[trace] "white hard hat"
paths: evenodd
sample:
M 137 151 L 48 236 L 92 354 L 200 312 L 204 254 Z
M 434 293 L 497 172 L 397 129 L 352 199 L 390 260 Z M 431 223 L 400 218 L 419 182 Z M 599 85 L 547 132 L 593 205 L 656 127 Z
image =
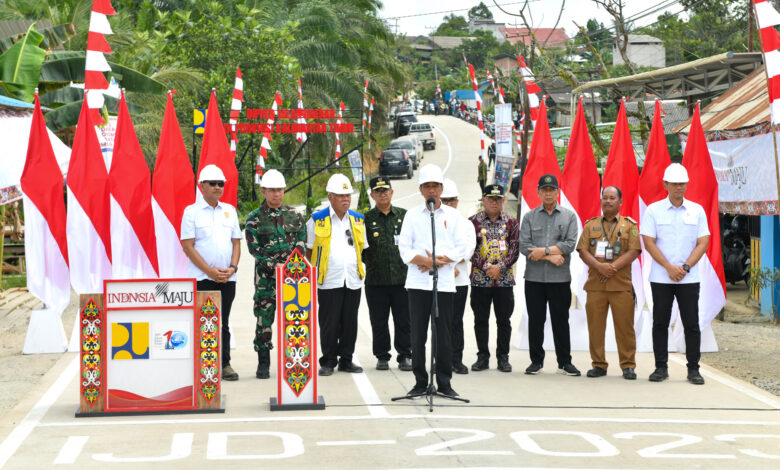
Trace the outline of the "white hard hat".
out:
M 453 198 L 457 198 L 459 195 L 457 187 L 454 181 L 448 178 L 445 178 L 443 184 L 443 189 L 442 193 L 440 197 L 446 199 Z
M 663 177 L 663 181 L 671 183 L 685 183 L 689 182 L 688 174 L 686 168 L 682 165 L 678 163 L 672 163 L 666 168 Z
M 422 185 L 429 182 L 434 182 L 442 184 L 444 180 L 442 170 L 436 165 L 432 164 L 428 164 L 420 168 L 418 179 L 418 185 Z
M 332 175 L 328 181 L 326 188 L 326 192 L 330 193 L 342 195 L 347 194 L 352 194 L 353 190 L 350 180 L 344 175 L 340 173 L 335 173 L 337 174 Z
M 224 174 L 221 169 L 217 166 L 213 164 L 207 165 L 201 170 L 198 181 L 199 183 L 205 181 L 226 181 Z
M 281 172 L 275 169 L 271 169 L 264 173 L 261 183 L 261 188 L 285 188 L 286 184 L 285 179 Z

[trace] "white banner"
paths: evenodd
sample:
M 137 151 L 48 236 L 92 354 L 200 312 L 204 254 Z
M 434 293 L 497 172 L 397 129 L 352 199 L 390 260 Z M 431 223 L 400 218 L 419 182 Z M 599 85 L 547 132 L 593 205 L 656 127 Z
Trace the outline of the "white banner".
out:
M 717 141 L 711 141 L 707 143 L 719 188 L 719 208 L 721 212 L 755 215 L 762 215 L 778 214 L 778 193 L 772 135 L 772 133 Z
M 356 150 L 353 150 L 348 156 L 353 176 L 354 183 L 359 183 L 363 181 L 362 162 L 360 157 L 360 153 Z
M 496 104 L 494 113 L 495 115 L 495 134 L 496 152 L 497 156 L 513 156 L 512 145 L 512 115 L 511 104 Z

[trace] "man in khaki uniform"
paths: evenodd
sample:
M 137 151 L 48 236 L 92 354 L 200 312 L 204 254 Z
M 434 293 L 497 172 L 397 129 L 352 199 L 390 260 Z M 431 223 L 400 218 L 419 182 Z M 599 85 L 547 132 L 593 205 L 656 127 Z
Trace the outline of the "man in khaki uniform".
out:
M 611 306 L 620 362 L 624 379 L 636 380 L 635 365 L 636 341 L 634 327 L 634 317 L 635 299 L 631 276 L 631 265 L 641 252 L 637 223 L 629 217 L 620 216 L 619 212 L 622 204 L 622 191 L 613 185 L 603 189 L 601 198 L 602 216 L 590 219 L 585 223 L 577 248 L 582 260 L 589 266 L 589 275 L 584 287 L 587 293 L 586 310 L 589 334 L 590 351 L 593 368 L 587 372 L 587 377 L 601 377 L 607 375 L 607 364 L 604 345 L 607 314 Z

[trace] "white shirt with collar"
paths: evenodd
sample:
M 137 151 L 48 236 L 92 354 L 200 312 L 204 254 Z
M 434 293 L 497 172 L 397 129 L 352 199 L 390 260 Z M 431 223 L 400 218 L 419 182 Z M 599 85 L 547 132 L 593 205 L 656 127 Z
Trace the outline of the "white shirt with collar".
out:
M 675 207 L 667 197 L 650 205 L 645 212 L 640 224 L 640 234 L 655 238 L 656 244 L 666 259 L 673 265 L 683 266 L 695 247 L 698 238 L 710 235 L 706 214 L 700 205 L 684 198 L 680 207 Z M 667 270 L 653 258 L 649 280 L 651 282 L 669 284 L 676 284 L 669 276 Z M 678 284 L 696 283 L 700 282 L 699 263 L 696 263 Z
M 321 289 L 329 289 L 340 288 L 345 286 L 349 289 L 356 290 L 362 288 L 364 280 L 359 277 L 357 267 L 357 256 L 354 245 L 348 243 L 347 231 L 352 235 L 349 213 L 345 212 L 343 218 L 339 219 L 332 207 L 329 207 L 331 226 L 331 242 L 326 274 L 324 282 L 317 286 Z M 306 247 L 311 250 L 315 241 L 315 227 L 314 220 L 310 217 L 306 223 L 307 242 Z M 368 240 L 366 240 L 364 249 L 368 247 Z
M 215 268 L 226 269 L 231 265 L 233 249 L 232 239 L 242 239 L 243 235 L 240 229 L 235 208 L 230 204 L 218 201 L 216 207 L 212 207 L 204 200 L 200 200 L 189 206 L 184 210 L 181 228 L 181 240 L 194 239 L 194 248 L 208 265 Z M 208 275 L 198 268 L 193 262 L 189 259 L 187 275 L 198 280 L 210 279 Z M 238 274 L 234 273 L 228 281 L 236 281 Z
M 466 249 L 464 258 L 455 264 L 455 268 L 459 271 L 455 278 L 455 286 L 470 286 L 470 279 L 469 262 L 475 250 L 477 241 L 476 234 L 473 223 L 462 215 L 464 232 L 462 236 L 466 242 Z
M 424 203 L 407 211 L 402 227 L 399 239 L 399 250 L 402 261 L 408 265 L 407 277 L 405 287 L 411 289 L 432 290 L 433 286 L 432 276 L 427 272 L 421 272 L 417 265 L 411 264 L 412 259 L 417 255 L 427 256 L 425 251 L 432 252 L 432 242 L 430 212 Z M 470 242 L 465 234 L 467 220 L 454 208 L 441 204 L 439 208 L 434 211 L 434 216 L 436 236 L 436 256 L 443 255 L 454 261 L 471 258 L 468 252 Z M 454 262 L 438 268 L 438 290 L 442 292 L 455 292 Z M 472 224 L 470 231 L 474 232 Z

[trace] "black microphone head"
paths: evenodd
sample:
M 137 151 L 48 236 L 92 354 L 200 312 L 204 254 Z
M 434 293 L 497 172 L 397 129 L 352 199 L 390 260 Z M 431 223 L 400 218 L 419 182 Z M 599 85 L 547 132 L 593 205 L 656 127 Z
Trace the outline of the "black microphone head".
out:
M 435 206 L 435 198 L 431 197 L 426 200 L 426 205 L 429 206 Z

